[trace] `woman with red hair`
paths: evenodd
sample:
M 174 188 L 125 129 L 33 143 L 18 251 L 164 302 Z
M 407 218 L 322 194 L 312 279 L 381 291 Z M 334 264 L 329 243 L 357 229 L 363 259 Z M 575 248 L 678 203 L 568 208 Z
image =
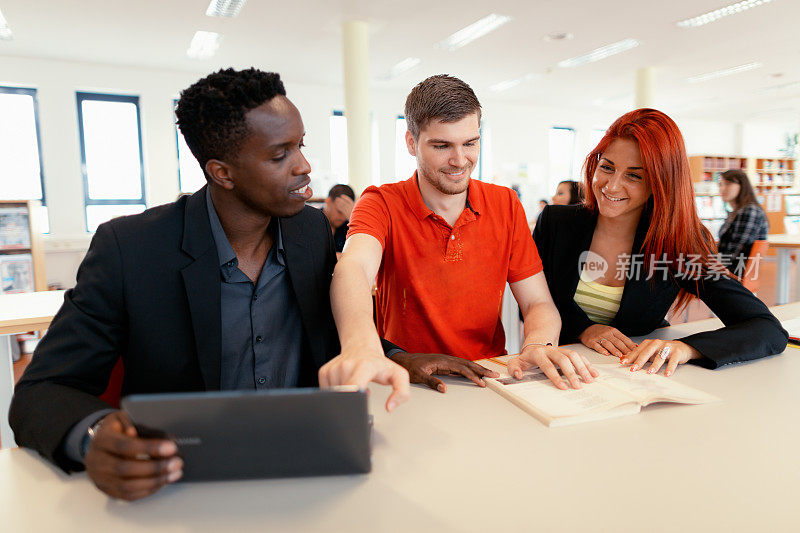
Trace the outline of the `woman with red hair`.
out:
M 548 206 L 542 211 L 533 234 L 542 261 L 549 288 L 562 319 L 561 344 L 580 342 L 601 354 L 618 356 L 622 364 L 631 364 L 631 371 L 642 369 L 649 360 L 648 373 L 657 372 L 665 362 L 667 377 L 681 364 L 691 360 L 708 369 L 783 352 L 789 336 L 765 305 L 730 275 L 720 260 L 713 238 L 698 218 L 683 137 L 675 122 L 663 113 L 652 109 L 639 109 L 626 114 L 615 121 L 585 161 L 585 203 L 575 206 Z M 695 334 L 674 341 L 648 339 L 636 345 L 629 337 L 649 335 L 656 328 L 669 325 L 664 318 L 675 301 L 681 309 L 697 296 L 726 324 L 722 329 Z M 515 375 L 534 363 L 517 357 L 508 366 Z

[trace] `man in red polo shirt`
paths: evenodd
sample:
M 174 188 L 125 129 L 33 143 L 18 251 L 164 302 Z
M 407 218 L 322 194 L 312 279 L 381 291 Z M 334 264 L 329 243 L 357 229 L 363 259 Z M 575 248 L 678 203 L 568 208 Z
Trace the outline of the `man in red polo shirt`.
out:
M 505 339 L 500 313 L 505 285 L 507 281 L 524 315 L 524 360 L 535 362 L 560 389 L 569 388 L 556 369 L 557 364 L 572 387 L 580 388 L 580 379 L 590 383 L 597 373 L 580 354 L 556 347 L 561 321 L 551 298 L 521 203 L 512 189 L 469 179 L 479 155 L 480 104 L 470 86 L 456 78 L 440 74 L 422 81 L 406 98 L 407 145 L 419 168 L 409 180 L 366 189 L 352 212 L 347 244 L 335 270 L 331 289 L 332 305 L 343 352 L 319 371 L 322 382 L 354 373 L 366 373 L 367 361 L 383 356 L 378 334 L 407 350 L 389 356 L 408 371 L 412 382 L 423 383 L 443 393 L 447 387 L 434 374 L 459 374 L 484 387 L 482 377 L 494 374 L 472 361 L 505 353 Z M 377 331 L 373 324 L 372 284 L 377 283 Z

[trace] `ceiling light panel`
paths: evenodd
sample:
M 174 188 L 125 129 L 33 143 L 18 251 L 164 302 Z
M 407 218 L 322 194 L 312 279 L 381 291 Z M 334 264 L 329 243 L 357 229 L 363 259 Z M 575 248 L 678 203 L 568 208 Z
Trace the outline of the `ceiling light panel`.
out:
M 534 73 L 530 73 L 521 77 L 503 81 L 492 85 L 488 88 L 494 92 L 501 92 L 512 88 L 525 82 L 540 78 L 542 76 Z
M 12 32 L 6 20 L 0 11 L 0 40 L 12 40 L 13 36 Z
M 800 81 L 796 81 L 798 82 L 793 82 L 780 85 L 767 87 L 760 90 L 760 92 L 765 93 L 770 93 L 793 89 L 800 89 Z
M 683 28 L 690 28 L 702 26 L 728 16 L 739 13 L 770 2 L 773 0 L 743 0 L 703 14 L 692 18 L 683 20 L 676 23 L 677 26 Z
M 206 11 L 206 15 L 212 17 L 221 17 L 232 18 L 237 16 L 247 0 L 211 0 Z
M 692 83 L 697 83 L 732 75 L 760 68 L 762 64 L 757 62 L 753 62 L 738 66 L 694 76 L 687 78 L 687 82 Z
M 601 60 L 606 58 L 626 51 L 639 46 L 640 42 L 635 39 L 629 38 L 605 46 L 594 50 L 586 54 L 572 58 L 564 60 L 558 63 L 558 67 L 567 68 L 574 67 Z
M 397 63 L 387 72 L 379 77 L 379 79 L 386 80 L 394 79 L 415 68 L 423 61 L 417 57 L 408 57 Z
M 437 47 L 450 51 L 454 51 L 491 32 L 511 21 L 511 17 L 493 13 L 460 30 L 451 35 L 446 39 L 437 43 Z
M 221 35 L 215 32 L 197 31 L 195 34 L 187 51 L 187 56 L 193 59 L 207 59 L 213 56 L 218 48 Z

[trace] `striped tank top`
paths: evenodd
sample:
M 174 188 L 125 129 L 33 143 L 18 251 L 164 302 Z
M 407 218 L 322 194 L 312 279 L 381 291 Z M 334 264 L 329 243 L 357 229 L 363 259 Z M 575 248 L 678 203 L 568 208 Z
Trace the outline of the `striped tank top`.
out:
M 611 323 L 618 311 L 624 287 L 615 287 L 604 285 L 592 280 L 588 277 L 584 270 L 581 274 L 579 282 L 574 296 L 574 300 L 578 305 L 587 315 L 589 319 L 596 323 L 607 325 Z

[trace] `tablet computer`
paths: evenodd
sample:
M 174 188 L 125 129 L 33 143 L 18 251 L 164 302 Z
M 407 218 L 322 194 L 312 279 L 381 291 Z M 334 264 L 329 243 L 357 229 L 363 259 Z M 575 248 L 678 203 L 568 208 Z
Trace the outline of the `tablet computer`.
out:
M 130 417 L 143 437 L 168 438 L 176 442 L 184 464 L 182 481 L 218 480 L 352 474 L 369 472 L 371 468 L 370 447 L 371 421 L 367 411 L 366 391 L 349 389 L 289 389 L 262 391 L 235 391 L 131 395 L 122 399 L 121 407 Z

